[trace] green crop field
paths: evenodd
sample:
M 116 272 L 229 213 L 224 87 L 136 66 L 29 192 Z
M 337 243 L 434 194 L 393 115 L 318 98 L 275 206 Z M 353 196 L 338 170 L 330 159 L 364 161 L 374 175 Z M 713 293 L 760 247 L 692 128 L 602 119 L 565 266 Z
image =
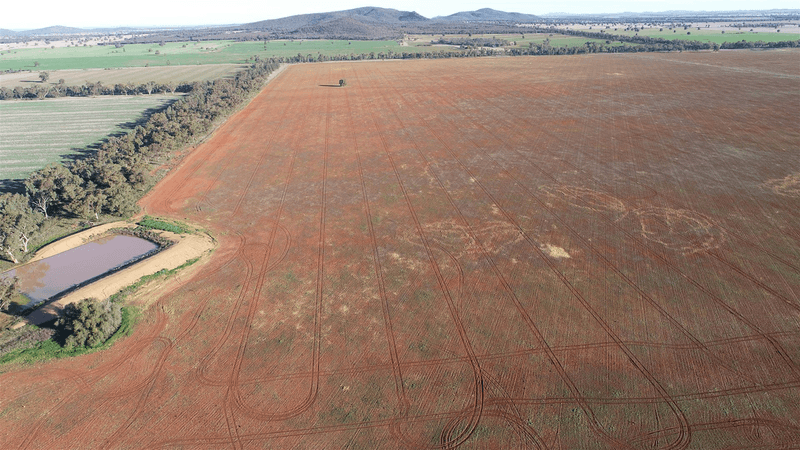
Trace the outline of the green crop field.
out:
M 13 70 L 22 70 L 45 71 L 69 69 L 79 69 L 212 64 L 243 64 L 255 56 L 262 58 L 303 55 L 344 55 L 365 53 L 396 52 L 415 52 L 419 50 L 408 47 L 402 47 L 395 41 L 299 40 L 295 41 L 253 41 L 249 42 L 215 41 L 166 43 L 162 46 L 158 44 L 130 44 L 118 49 L 113 46 L 68 47 L 50 48 L 23 48 L 3 50 L 0 54 L 0 71 Z
M 59 79 L 64 79 L 65 85 L 70 86 L 82 85 L 88 82 L 100 82 L 104 85 L 111 85 L 122 83 L 141 84 L 152 81 L 159 83 L 172 82 L 176 83 L 202 81 L 230 77 L 247 66 L 240 64 L 210 64 L 209 65 L 175 66 L 141 67 L 103 69 L 76 69 L 48 71 L 50 76 L 48 83 L 53 85 L 57 84 Z M 33 87 L 40 83 L 39 70 L 9 73 L 0 75 L 0 86 L 8 88 L 21 87 Z
M 137 121 L 147 109 L 161 106 L 176 99 L 178 95 L 153 95 L 149 96 L 113 96 L 82 98 L 63 98 L 38 101 L 0 101 L 0 179 L 21 179 L 52 162 L 64 160 L 68 155 L 77 154 L 88 145 L 99 141 L 111 134 L 124 131 Z

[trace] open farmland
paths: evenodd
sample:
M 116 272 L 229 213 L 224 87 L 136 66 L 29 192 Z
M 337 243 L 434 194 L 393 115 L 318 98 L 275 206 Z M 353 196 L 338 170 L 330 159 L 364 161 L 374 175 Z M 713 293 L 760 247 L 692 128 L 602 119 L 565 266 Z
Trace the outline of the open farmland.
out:
M 158 108 L 176 99 L 178 95 L 152 95 L 148 96 L 116 96 L 81 98 L 63 98 L 38 101 L 0 101 L 0 180 L 25 178 L 28 174 L 53 162 L 62 161 L 85 150 L 87 146 L 98 142 L 109 135 L 130 130 L 148 109 Z
M 671 29 L 667 27 L 655 27 L 651 28 L 643 29 L 638 32 L 631 30 L 626 31 L 621 29 L 616 31 L 606 29 L 604 32 L 612 34 L 617 34 L 625 36 L 642 36 L 672 40 L 677 39 L 691 40 L 721 44 L 744 41 L 751 42 L 763 41 L 764 42 L 773 42 L 796 41 L 800 38 L 800 33 L 794 32 L 778 33 L 773 32 L 741 31 L 734 29 L 725 30 L 713 29 L 706 29 L 694 27 L 684 30 L 682 27 Z M 795 31 L 798 29 L 794 27 Z
M 121 49 L 110 45 L 102 46 L 41 48 L 16 48 L 0 51 L 0 71 L 9 70 L 30 70 L 34 71 L 76 69 L 171 66 L 183 65 L 236 64 L 247 63 L 254 55 L 264 59 L 272 57 L 288 57 L 300 55 L 344 55 L 395 51 L 417 52 L 414 48 L 401 48 L 397 41 L 326 40 L 288 40 L 240 42 L 230 41 L 171 42 L 163 45 L 155 44 L 127 44 Z
M 445 39 L 493 39 L 504 40 L 508 42 L 510 47 L 529 47 L 531 43 L 542 44 L 547 40 L 554 47 L 568 47 L 583 46 L 586 42 L 605 43 L 604 39 L 597 39 L 553 33 L 543 33 L 525 32 L 524 27 L 521 33 L 515 34 L 448 34 Z M 410 45 L 416 47 L 424 47 L 432 45 L 432 42 L 439 40 L 442 36 L 438 35 L 434 36 L 428 35 L 410 35 L 407 40 Z
M 583 25 L 559 26 L 565 28 L 584 31 L 606 33 L 610 35 L 637 36 L 656 38 L 671 40 L 680 39 L 721 44 L 744 41 L 751 42 L 761 41 L 766 42 L 775 42 L 796 41 L 800 39 L 800 27 L 795 23 L 787 24 L 781 28 L 739 28 L 715 24 L 707 28 L 705 22 L 691 26 L 645 25 L 641 24 Z
M 56 85 L 60 79 L 63 79 L 66 86 L 76 86 L 85 84 L 89 82 L 93 83 L 100 82 L 104 85 L 125 84 L 142 84 L 152 81 L 158 83 L 177 83 L 213 80 L 223 78 L 230 78 L 247 66 L 239 64 L 211 64 L 209 65 L 176 66 L 142 67 L 107 69 L 78 69 L 49 71 L 49 85 Z M 30 71 L 0 74 L 0 86 L 8 88 L 21 87 L 33 87 L 40 84 L 39 71 L 34 70 Z
M 219 250 L 191 277 L 174 281 L 160 297 L 140 300 L 145 309 L 133 335 L 104 352 L 30 367 L 3 367 L 0 424 L 8 447 L 289 448 L 787 448 L 800 440 L 800 149 L 798 73 L 772 69 L 800 62 L 800 51 L 606 55 L 301 65 L 290 66 L 141 201 L 146 212 L 203 224 L 219 239 Z M 347 88 L 328 87 L 346 77 Z

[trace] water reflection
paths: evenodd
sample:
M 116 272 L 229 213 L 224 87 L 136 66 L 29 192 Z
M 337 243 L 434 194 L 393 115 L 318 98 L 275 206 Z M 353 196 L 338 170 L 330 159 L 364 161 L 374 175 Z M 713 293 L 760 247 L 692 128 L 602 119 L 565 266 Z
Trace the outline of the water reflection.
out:
M 50 265 L 45 258 L 39 262 L 26 265 L 10 271 L 8 275 L 12 276 L 16 275 L 18 278 L 18 287 L 23 293 L 34 292 L 45 287 L 44 277 L 48 272 L 50 268 Z
M 157 250 L 158 246 L 151 242 L 137 237 L 122 235 L 111 235 L 53 256 L 3 273 L 2 277 L 18 277 L 20 290 L 30 299 L 29 306 L 52 297 L 71 288 L 129 263 Z

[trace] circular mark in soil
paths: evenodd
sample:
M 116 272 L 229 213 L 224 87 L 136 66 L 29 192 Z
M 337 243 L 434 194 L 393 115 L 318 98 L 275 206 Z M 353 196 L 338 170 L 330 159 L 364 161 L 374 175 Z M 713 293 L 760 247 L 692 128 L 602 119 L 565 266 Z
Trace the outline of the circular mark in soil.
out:
M 792 197 L 796 197 L 800 198 L 800 172 L 791 174 L 781 179 L 775 179 L 769 180 L 764 184 L 777 194 Z
M 471 235 L 467 226 L 449 221 L 442 221 L 423 225 L 423 229 L 427 238 L 433 246 L 446 249 L 457 258 L 465 256 L 479 256 L 482 252 L 481 247 L 490 254 L 499 254 L 509 247 L 523 239 L 523 237 L 515 227 L 509 223 L 501 221 L 490 221 L 478 228 L 473 229 L 474 235 Z M 415 229 L 410 229 L 402 234 L 402 239 L 414 245 L 421 245 Z
M 585 209 L 600 212 L 625 212 L 627 209 L 623 201 L 614 196 L 587 188 L 575 186 L 546 186 L 539 189 L 545 192 L 548 196 L 561 198 L 572 205 Z
M 639 220 L 643 237 L 651 241 L 656 242 L 672 250 L 688 253 L 693 253 L 710 250 L 718 247 L 724 242 L 725 237 L 722 231 L 714 225 L 713 221 L 694 211 L 659 207 L 648 207 L 632 211 Z

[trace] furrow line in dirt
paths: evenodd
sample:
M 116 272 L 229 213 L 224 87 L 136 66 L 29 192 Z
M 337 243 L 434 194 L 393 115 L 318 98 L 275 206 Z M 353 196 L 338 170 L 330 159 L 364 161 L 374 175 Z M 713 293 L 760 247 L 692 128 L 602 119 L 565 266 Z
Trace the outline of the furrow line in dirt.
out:
M 580 234 L 570 226 L 550 207 L 542 200 L 524 183 L 511 173 L 499 162 L 494 158 L 490 158 L 506 176 L 515 181 L 518 186 L 543 209 L 547 211 L 578 240 L 585 246 L 610 269 L 652 306 L 693 343 L 710 358 L 728 370 L 753 383 L 758 383 L 740 371 L 735 369 L 725 362 L 714 352 L 709 349 L 647 293 L 627 276 Z M 600 214 L 610 226 L 614 227 L 658 259 L 683 276 L 689 278 L 673 264 L 660 254 L 652 250 L 615 221 L 603 214 Z M 477 124 L 482 130 L 491 135 L 505 146 L 507 150 L 514 152 L 527 161 L 529 165 L 557 184 L 562 185 L 553 175 L 543 169 L 526 155 L 516 150 L 493 132 L 479 124 Z M 759 329 L 751 327 L 773 346 L 786 359 L 788 354 L 781 344 Z M 692 279 L 693 285 L 698 286 L 702 285 Z M 725 302 L 715 296 L 716 302 L 721 303 Z M 713 295 L 710 291 L 703 289 L 706 294 Z M 586 175 L 594 178 L 590 173 Z M 747 324 L 752 325 L 748 320 Z M 513 127 L 510 132 L 514 132 Z
M 460 338 L 462 345 L 469 357 L 469 362 L 472 367 L 475 386 L 474 419 L 470 420 L 470 425 L 461 437 L 465 440 L 474 432 L 483 409 L 483 402 L 484 388 L 481 368 L 470 343 L 464 326 L 459 317 L 457 309 L 451 293 L 440 270 L 432 249 L 429 243 L 407 190 L 390 151 L 384 135 L 374 116 L 371 116 L 372 123 L 380 138 L 382 147 L 401 190 L 408 210 L 413 221 L 418 235 L 421 239 L 424 248 L 428 257 L 429 263 L 434 272 L 439 286 L 446 300 L 450 314 Z M 394 428 L 394 433 L 407 445 L 416 446 L 420 445 L 403 434 L 398 424 Z M 382 101 L 386 102 L 385 96 Z
M 284 187 L 275 221 L 275 225 L 271 231 L 268 245 L 262 263 L 262 268 L 255 286 L 255 291 L 249 306 L 230 381 L 233 394 L 233 406 L 247 416 L 266 421 L 284 420 L 299 415 L 308 409 L 314 402 L 318 393 L 319 371 L 319 351 L 321 327 L 322 287 L 322 282 L 324 255 L 324 240 L 325 232 L 324 227 L 326 194 L 325 190 L 328 152 L 325 147 L 323 157 L 323 165 L 321 197 L 322 201 L 320 212 L 320 231 L 318 257 L 318 278 L 316 283 L 315 306 L 315 321 L 314 336 L 312 344 L 311 383 L 307 396 L 295 407 L 282 413 L 266 413 L 256 410 L 246 404 L 239 386 L 239 377 L 244 355 L 251 330 L 252 321 L 258 306 L 262 291 L 269 268 L 268 263 L 273 250 L 279 224 L 286 204 L 285 200 L 291 176 L 287 176 L 287 181 Z M 292 158 L 292 169 L 297 153 L 296 146 Z M 295 130 L 295 135 L 299 139 L 302 135 L 299 130 Z M 328 107 L 330 101 L 328 97 Z
M 159 354 L 154 370 L 140 385 L 136 387 L 142 390 L 133 412 L 128 418 L 104 443 L 104 448 L 117 448 L 132 425 L 141 415 L 155 386 L 157 379 L 170 352 L 175 347 L 171 340 L 164 338 L 158 338 L 157 341 L 163 343 L 165 346 L 164 350 Z
M 355 134 L 353 134 L 353 147 L 357 157 L 359 179 L 363 201 L 365 217 L 368 225 L 372 254 L 373 266 L 377 280 L 386 337 L 389 348 L 390 358 L 395 387 L 395 392 L 402 416 L 406 416 L 410 408 L 410 403 L 406 394 L 403 380 L 402 369 L 398 352 L 391 316 L 385 281 L 380 256 L 369 198 L 367 191 L 360 151 Z M 348 117 L 352 128 L 353 121 L 350 94 L 345 96 Z
M 525 231 L 479 180 L 477 176 L 458 159 L 454 152 L 435 132 L 432 128 L 428 126 L 428 130 L 448 152 L 464 171 L 471 177 L 484 193 L 497 207 L 506 220 L 514 226 L 538 255 L 542 259 L 573 295 L 593 317 L 634 366 L 663 397 L 678 420 L 685 428 L 686 432 L 668 448 L 682 449 L 687 447 L 690 442 L 689 426 L 688 421 L 678 406 L 662 386 L 615 332 L 606 321 L 589 303 L 531 238 Z M 558 369 L 562 379 L 579 401 L 591 424 L 593 431 L 608 443 L 618 447 L 630 448 L 630 445 L 608 434 L 596 418 L 593 411 L 571 379 L 553 354 L 549 352 L 552 364 Z M 525 310 L 502 275 L 496 265 L 492 264 L 506 291 L 512 296 L 521 312 Z M 529 316 L 525 320 L 541 346 L 546 349 L 548 345 Z
M 246 256 L 245 251 L 247 244 L 247 237 L 239 231 L 235 231 L 242 243 L 238 252 L 238 256 L 247 268 L 242 289 L 234 304 L 233 310 L 229 316 L 222 334 L 212 346 L 210 351 L 203 357 L 196 371 L 198 378 L 203 385 L 218 385 L 219 383 L 208 375 L 210 365 L 218 355 L 233 330 L 234 323 L 243 304 L 248 295 L 253 279 L 254 267 L 252 261 Z M 293 150 L 290 159 L 283 191 L 278 211 L 282 211 L 283 203 L 293 172 L 296 158 L 296 145 L 299 136 L 295 135 Z M 262 269 L 264 274 L 281 261 L 279 260 Z M 289 108 L 284 108 L 281 117 L 281 124 L 288 113 Z M 288 250 L 289 239 L 287 239 L 287 247 L 280 255 L 279 259 L 282 260 Z M 272 231 L 279 227 L 279 217 L 274 221 Z M 221 382 L 230 386 L 230 378 Z M 244 190 L 237 201 L 238 204 L 245 194 Z M 266 145 L 264 152 L 270 151 L 271 147 Z M 221 172 L 217 174 L 217 179 L 221 176 Z M 231 161 L 236 158 L 226 158 Z M 300 101 L 295 106 L 300 106 Z M 257 278 L 261 279 L 261 273 Z M 272 250 L 268 247 L 267 252 Z M 271 143 L 273 138 L 269 137 Z M 275 238 L 271 234 L 270 238 Z
M 749 74 L 765 75 L 777 78 L 796 79 L 800 79 L 800 75 L 794 75 L 747 68 L 725 66 L 687 61 L 683 61 L 672 59 L 669 62 L 677 64 L 691 65 L 700 66 L 725 71 Z M 634 54 L 635 56 L 643 59 L 656 60 L 660 62 L 666 61 L 662 58 L 656 58 L 650 55 L 638 54 Z
M 187 186 L 189 180 L 194 177 L 198 170 L 207 165 L 210 158 L 221 151 L 228 149 L 224 145 L 214 145 L 209 142 L 210 145 L 194 148 L 192 152 L 179 163 L 165 179 L 177 173 L 188 171 L 176 185 L 173 189 L 172 195 L 163 197 L 163 202 L 162 206 L 166 212 L 174 214 L 176 210 L 167 202 L 175 196 L 179 190 Z M 275 89 L 269 83 L 262 91 L 235 114 L 213 129 L 202 139 L 203 143 L 210 138 L 214 141 L 222 139 L 218 132 L 224 126 L 224 132 L 229 135 L 246 124 L 246 119 L 252 115 L 255 109 L 248 106 L 257 96 L 265 95 Z M 203 193 L 200 202 L 206 199 L 208 193 L 215 184 L 219 177 L 227 168 L 233 158 L 226 158 L 226 162 L 216 174 L 214 181 Z M 188 164 L 194 164 L 193 169 L 184 169 Z M 282 72 L 282 68 L 276 69 L 276 75 Z
M 514 305 L 521 305 L 521 303 L 479 237 L 456 203 L 440 178 L 435 172 L 431 172 L 439 188 L 446 198 L 450 206 L 457 215 L 459 220 L 464 226 L 471 239 L 475 242 L 480 250 L 482 258 L 489 264 L 495 276 L 501 284 L 507 296 L 513 299 Z M 453 437 L 447 436 L 459 425 L 457 420 L 452 422 L 449 427 L 444 428 L 440 442 L 443 448 L 455 448 L 466 442 L 477 427 L 480 417 L 471 417 L 467 420 L 468 425 L 460 435 Z M 427 168 L 435 166 L 419 147 L 412 137 L 410 141 Z M 463 275 L 463 270 L 457 259 L 452 254 L 441 248 L 454 262 L 455 266 L 459 268 L 459 272 Z M 393 108 L 392 110 L 396 120 L 404 129 L 408 127 Z M 537 448 L 543 448 L 543 442 L 537 439 L 533 442 Z M 396 88 L 392 87 L 397 98 L 403 98 Z M 489 377 L 488 373 L 482 376 Z M 391 86 L 391 82 L 386 84 Z M 535 431 L 531 430 L 535 436 Z
M 404 362 L 399 363 L 400 369 L 434 367 L 441 365 L 468 363 L 468 357 L 456 357 Z M 540 348 L 532 348 L 510 352 L 475 355 L 482 362 L 487 362 L 505 359 L 545 354 L 547 350 Z M 377 372 L 394 367 L 390 364 L 381 364 L 364 367 L 336 370 L 320 371 L 321 376 L 347 375 L 354 376 L 372 372 Z M 613 341 L 601 343 L 579 344 L 564 346 L 550 346 L 551 352 L 565 354 L 587 350 L 608 348 L 617 345 Z M 677 350 L 701 350 L 698 346 L 692 343 L 684 344 L 669 344 L 626 340 L 626 345 L 633 347 L 661 348 Z M 240 381 L 240 385 L 248 385 L 270 381 L 309 378 L 312 372 L 305 371 L 282 375 L 275 375 L 248 379 L 244 381 Z M 705 347 L 725 346 L 735 343 L 745 343 L 765 340 L 762 335 L 750 335 L 733 338 L 704 342 Z M 783 332 L 769 333 L 771 337 L 795 337 L 799 335 L 800 331 L 789 331 Z M 210 386 L 223 386 L 227 384 L 223 381 L 209 383 Z

